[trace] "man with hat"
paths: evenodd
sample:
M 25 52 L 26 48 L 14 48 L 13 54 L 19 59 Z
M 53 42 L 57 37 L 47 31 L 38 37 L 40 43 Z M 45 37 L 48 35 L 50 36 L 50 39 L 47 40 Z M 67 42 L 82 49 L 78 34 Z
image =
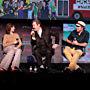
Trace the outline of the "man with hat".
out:
M 89 32 L 85 30 L 85 28 L 86 24 L 82 21 L 78 21 L 76 24 L 76 30 L 72 31 L 66 40 L 66 42 L 70 45 L 65 46 L 65 50 L 64 48 L 63 53 L 64 53 L 66 57 L 69 61 L 70 62 L 68 67 L 67 68 L 71 70 L 71 71 L 76 70 L 79 68 L 80 68 L 78 64 L 77 66 L 77 62 L 79 58 L 83 55 L 84 51 L 83 50 L 83 46 L 85 48 L 87 46 L 89 39 Z

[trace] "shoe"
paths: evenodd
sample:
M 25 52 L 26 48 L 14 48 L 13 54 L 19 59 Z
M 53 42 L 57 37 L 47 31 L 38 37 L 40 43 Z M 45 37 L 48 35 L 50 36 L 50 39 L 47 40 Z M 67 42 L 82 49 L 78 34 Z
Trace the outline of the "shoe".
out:
M 3 68 L 0 68 L 0 72 L 4 72 L 8 70 L 5 69 Z
M 69 67 L 65 67 L 64 70 L 70 70 Z
M 80 67 L 75 70 L 77 73 L 86 73 L 86 71 Z
M 44 69 L 44 65 L 41 65 L 40 68 L 43 69 Z
M 65 67 L 63 71 L 61 72 L 65 72 L 68 73 L 72 71 L 68 68 L 70 67 Z
M 47 65 L 45 68 L 46 69 L 48 69 Z
M 15 66 L 15 67 L 12 68 L 11 71 L 21 71 L 21 69 Z

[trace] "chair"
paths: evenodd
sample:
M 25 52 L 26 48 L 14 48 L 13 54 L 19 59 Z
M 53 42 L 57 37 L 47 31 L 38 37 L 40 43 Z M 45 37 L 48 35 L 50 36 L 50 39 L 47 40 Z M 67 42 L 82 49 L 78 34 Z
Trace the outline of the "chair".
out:
M 20 38 L 22 43 L 21 49 L 23 52 L 24 48 L 23 42 L 22 38 Z
M 1 49 L 3 52 L 3 54 L 6 54 L 3 49 L 4 49 L 3 46 L 3 44 L 2 45 L 1 43 Z M 24 49 L 24 45 L 22 45 L 21 48 L 22 52 Z M 3 36 L 2 38 L 2 42 L 3 43 Z M 20 38 L 21 40 L 22 42 L 22 38 Z

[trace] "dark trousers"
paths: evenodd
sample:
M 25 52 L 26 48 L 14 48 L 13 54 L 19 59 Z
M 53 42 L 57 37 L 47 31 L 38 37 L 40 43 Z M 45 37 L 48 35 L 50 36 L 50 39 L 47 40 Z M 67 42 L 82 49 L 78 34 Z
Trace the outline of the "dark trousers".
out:
M 42 65 L 49 66 L 51 62 L 52 55 L 52 51 L 51 50 L 47 50 L 47 49 L 44 51 L 40 49 L 35 49 L 33 53 L 36 58 L 37 62 L 39 66 Z M 45 57 L 45 59 L 43 63 L 42 57 Z

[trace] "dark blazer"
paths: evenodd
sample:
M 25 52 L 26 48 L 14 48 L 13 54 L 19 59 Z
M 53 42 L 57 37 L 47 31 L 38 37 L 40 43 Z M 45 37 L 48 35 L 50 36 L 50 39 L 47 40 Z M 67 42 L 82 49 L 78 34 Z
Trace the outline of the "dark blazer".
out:
M 32 50 L 38 49 L 39 49 L 41 53 L 45 53 L 47 49 L 48 50 L 51 52 L 53 53 L 51 54 L 54 54 L 54 50 L 52 48 L 52 42 L 51 35 L 52 35 L 51 31 L 47 29 L 43 29 L 42 31 L 42 35 L 40 39 L 39 34 L 38 36 L 37 32 L 35 32 L 35 36 L 36 40 L 33 40 L 31 36 L 31 40 Z M 34 51 L 32 51 L 32 52 L 33 52 Z

